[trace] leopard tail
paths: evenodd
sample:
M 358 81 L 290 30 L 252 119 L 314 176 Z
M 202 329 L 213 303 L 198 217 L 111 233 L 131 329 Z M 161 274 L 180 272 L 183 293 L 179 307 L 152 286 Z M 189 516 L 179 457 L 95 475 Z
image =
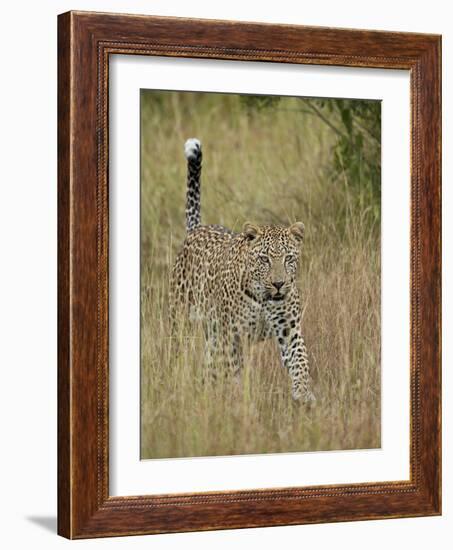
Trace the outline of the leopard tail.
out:
M 187 180 L 186 216 L 186 227 L 188 233 L 196 228 L 201 224 L 200 187 L 200 183 L 202 160 L 202 155 L 201 144 L 199 140 L 195 138 L 191 138 L 186 141 L 185 146 L 185 155 L 188 163 Z

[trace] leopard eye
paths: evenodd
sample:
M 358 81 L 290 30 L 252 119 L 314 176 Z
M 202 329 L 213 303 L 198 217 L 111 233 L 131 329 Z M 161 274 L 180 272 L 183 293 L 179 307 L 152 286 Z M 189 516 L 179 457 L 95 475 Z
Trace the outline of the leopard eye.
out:
M 269 258 L 267 256 L 263 255 L 259 255 L 259 260 L 264 264 L 269 264 L 270 262 Z
M 286 256 L 286 260 L 288 263 L 292 263 L 296 261 L 296 256 L 294 255 L 288 255 Z

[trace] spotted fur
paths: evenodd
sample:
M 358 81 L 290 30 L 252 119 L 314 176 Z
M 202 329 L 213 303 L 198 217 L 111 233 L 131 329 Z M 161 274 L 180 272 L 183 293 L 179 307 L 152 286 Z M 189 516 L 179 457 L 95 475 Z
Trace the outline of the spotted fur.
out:
M 304 236 L 304 226 L 300 221 L 289 226 L 257 225 L 246 222 L 241 233 L 235 233 L 221 226 L 201 226 L 199 201 L 200 195 L 201 149 L 200 141 L 192 139 L 187 141 L 185 148 L 188 165 L 187 220 L 187 235 L 173 267 L 171 282 L 171 302 L 173 312 L 184 307 L 191 319 L 203 320 L 208 336 L 207 361 L 220 355 L 236 374 L 242 366 L 242 345 L 244 340 L 259 341 L 274 337 L 279 347 L 282 364 L 288 371 L 292 384 L 292 395 L 295 400 L 315 401 L 310 386 L 309 365 L 307 352 L 301 330 L 301 307 L 296 278 L 301 248 Z
M 201 221 L 200 195 L 201 187 L 201 180 L 200 182 L 202 157 L 201 144 L 198 140 L 193 138 L 186 141 L 185 146 L 185 153 L 188 165 L 187 182 L 186 217 L 186 227 L 187 231 L 191 231 L 200 225 Z

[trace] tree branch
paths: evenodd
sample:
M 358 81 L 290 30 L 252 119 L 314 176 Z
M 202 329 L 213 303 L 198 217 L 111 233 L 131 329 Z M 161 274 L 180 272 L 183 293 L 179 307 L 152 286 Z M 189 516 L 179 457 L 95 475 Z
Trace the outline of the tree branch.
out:
M 307 102 L 305 98 L 300 98 L 300 100 L 304 102 L 307 107 L 327 125 L 338 135 L 343 138 L 348 139 L 348 136 L 333 124 L 317 107 L 312 104 L 308 102 Z

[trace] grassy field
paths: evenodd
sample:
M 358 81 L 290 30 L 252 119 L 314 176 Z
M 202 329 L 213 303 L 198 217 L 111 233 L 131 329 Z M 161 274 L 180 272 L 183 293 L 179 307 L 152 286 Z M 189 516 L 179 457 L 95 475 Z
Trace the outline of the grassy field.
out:
M 142 92 L 141 291 L 141 458 L 155 458 L 368 448 L 380 447 L 380 225 L 366 185 L 359 181 L 350 182 L 346 173 L 334 175 L 330 168 L 337 136 L 334 130 L 318 117 L 300 110 L 300 100 L 289 98 L 262 109 L 248 109 L 237 96 L 207 94 Z M 189 136 L 201 139 L 204 153 L 202 180 L 202 223 L 219 223 L 239 231 L 245 219 L 259 223 L 286 224 L 300 219 L 307 228 L 300 273 L 300 286 L 304 307 L 303 327 L 317 402 L 311 409 L 291 401 L 289 377 L 281 367 L 274 342 L 259 343 L 247 350 L 245 367 L 240 383 L 221 378 L 215 383 L 207 383 L 203 374 L 203 339 L 198 330 L 188 329 L 171 336 L 168 317 L 168 280 L 172 262 L 185 237 L 186 165 L 182 145 Z

